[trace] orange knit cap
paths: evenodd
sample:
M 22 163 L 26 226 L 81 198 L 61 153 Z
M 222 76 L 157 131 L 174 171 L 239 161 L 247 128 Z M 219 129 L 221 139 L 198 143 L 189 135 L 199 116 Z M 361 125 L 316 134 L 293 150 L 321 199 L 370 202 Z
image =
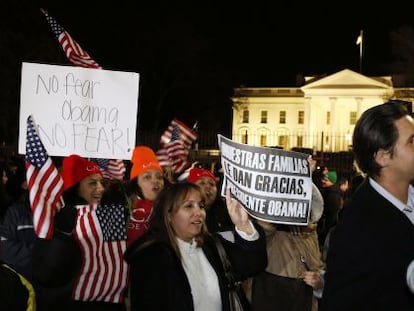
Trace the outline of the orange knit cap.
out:
M 79 156 L 80 155 L 73 154 L 63 159 L 62 168 L 62 174 L 64 185 L 64 190 L 67 190 L 87 177 L 94 174 L 101 174 L 101 171 L 97 164 Z
M 137 146 L 134 150 L 131 160 L 132 164 L 132 168 L 130 174 L 130 178 L 131 180 L 143 173 L 149 170 L 156 170 L 162 172 L 162 169 L 154 152 L 152 149 L 146 146 Z

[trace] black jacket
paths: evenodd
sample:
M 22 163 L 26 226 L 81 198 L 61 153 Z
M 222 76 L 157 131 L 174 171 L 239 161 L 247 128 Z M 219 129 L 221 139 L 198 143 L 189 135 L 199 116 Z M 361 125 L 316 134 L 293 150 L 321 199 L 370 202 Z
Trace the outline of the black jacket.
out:
M 372 188 L 367 178 L 346 204 L 342 212 L 337 225 L 332 234 L 327 257 L 327 264 L 326 281 L 322 301 L 322 310 L 340 311 L 345 310 L 414 310 L 414 295 L 410 292 L 406 282 L 406 275 L 407 267 L 414 258 L 414 226 L 407 216 Z
M 133 243 L 125 254 L 125 259 L 130 265 L 130 283 L 131 311 L 142 310 L 162 310 L 179 311 L 194 310 L 193 301 L 190 285 L 180 260 L 169 243 L 164 240 L 158 240 L 143 249 L 139 249 L 148 239 L 150 233 Z M 246 241 L 235 232 L 235 244 L 222 239 L 229 258 L 241 281 L 265 269 L 267 261 L 265 237 L 261 228 L 257 227 L 261 237 L 255 241 Z M 213 268 L 216 272 L 218 277 L 221 296 L 224 311 L 229 310 L 228 291 L 222 266 L 214 241 L 211 237 L 207 235 L 202 249 Z

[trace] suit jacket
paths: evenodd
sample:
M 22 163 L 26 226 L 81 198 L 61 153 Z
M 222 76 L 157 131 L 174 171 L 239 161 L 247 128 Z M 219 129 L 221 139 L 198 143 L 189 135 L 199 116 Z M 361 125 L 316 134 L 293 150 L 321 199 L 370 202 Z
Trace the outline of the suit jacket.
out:
M 142 249 L 140 247 L 147 236 L 144 235 L 142 239 L 134 242 L 125 254 L 125 259 L 130 265 L 130 288 L 131 310 L 149 310 L 190 311 L 194 310 L 191 288 L 187 277 L 180 260 L 175 253 L 170 243 L 159 240 Z M 267 261 L 266 247 L 264 234 L 261 228 L 257 228 L 260 234 L 259 240 L 253 241 L 245 241 L 235 232 L 236 243 L 232 243 L 222 239 L 226 251 L 235 271 L 239 273 L 239 279 L 242 280 L 261 271 L 266 267 Z M 220 292 L 224 311 L 229 310 L 228 291 L 222 266 L 213 238 L 207 236 L 203 245 L 203 251 L 218 276 Z
M 414 310 L 414 296 L 409 290 L 406 280 L 406 272 L 409 264 L 414 258 L 414 226 L 406 215 L 373 189 L 367 178 L 346 204 L 341 214 L 337 225 L 332 234 L 327 257 L 326 271 L 326 281 L 322 301 L 322 310 Z

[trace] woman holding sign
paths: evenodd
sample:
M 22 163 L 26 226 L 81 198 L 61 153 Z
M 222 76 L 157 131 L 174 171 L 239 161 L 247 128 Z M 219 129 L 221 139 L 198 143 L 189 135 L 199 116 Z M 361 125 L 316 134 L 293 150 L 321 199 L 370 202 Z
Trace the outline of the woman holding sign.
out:
M 131 310 L 167 310 L 176 311 L 194 310 L 225 311 L 229 310 L 228 289 L 226 285 L 224 272 L 214 240 L 206 230 L 205 221 L 204 197 L 200 188 L 196 185 L 187 182 L 174 184 L 164 189 L 154 204 L 154 211 L 149 231 L 131 245 L 124 256 L 130 265 L 131 273 Z M 236 200 L 231 198 L 228 191 L 226 198 L 227 207 L 234 226 L 235 244 L 220 238 L 234 269 L 238 274 L 240 280 L 244 279 L 259 272 L 266 266 L 267 260 L 264 235 L 262 230 L 250 221 L 247 213 Z
M 322 296 L 324 265 L 321 258 L 316 228 L 323 211 L 323 198 L 316 185 L 312 184 L 311 212 L 308 226 L 301 226 L 285 224 L 278 224 L 262 221 L 258 221 L 265 231 L 267 240 L 267 249 L 269 262 L 266 270 L 253 277 L 250 282 L 246 282 L 246 288 L 252 303 L 253 309 L 262 311 L 273 310 L 277 307 L 281 310 L 298 311 L 317 311 L 319 300 Z M 310 157 L 309 160 L 312 169 L 314 162 Z

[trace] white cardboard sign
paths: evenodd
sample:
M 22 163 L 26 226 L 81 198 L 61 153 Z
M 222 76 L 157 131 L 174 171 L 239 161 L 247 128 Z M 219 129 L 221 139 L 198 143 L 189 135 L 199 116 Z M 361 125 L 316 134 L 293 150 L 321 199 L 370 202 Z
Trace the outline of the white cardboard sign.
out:
M 66 156 L 75 153 L 88 158 L 130 159 L 135 143 L 136 124 L 138 108 L 138 95 L 139 77 L 138 73 L 55 65 L 30 63 L 22 63 L 20 116 L 19 141 L 19 154 L 26 154 L 26 127 L 28 115 L 32 115 L 37 126 L 39 135 L 49 155 L 54 156 Z

